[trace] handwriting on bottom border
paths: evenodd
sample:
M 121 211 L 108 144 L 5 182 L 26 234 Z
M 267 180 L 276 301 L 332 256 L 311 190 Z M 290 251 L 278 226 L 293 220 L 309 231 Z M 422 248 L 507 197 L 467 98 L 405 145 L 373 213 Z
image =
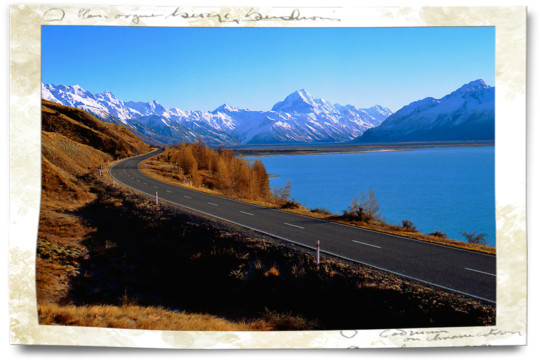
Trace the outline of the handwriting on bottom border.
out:
M 516 335 L 521 336 L 524 334 L 520 331 L 510 331 L 493 328 L 487 328 L 476 331 L 456 333 L 455 331 L 440 329 L 442 330 L 432 329 L 420 330 L 390 329 L 384 330 L 379 333 L 379 337 L 383 339 L 389 339 L 401 342 L 404 344 L 419 342 L 437 342 L 467 339 L 481 339 L 498 338 Z M 343 330 L 339 334 L 345 338 L 350 339 L 354 338 L 360 334 L 357 330 Z

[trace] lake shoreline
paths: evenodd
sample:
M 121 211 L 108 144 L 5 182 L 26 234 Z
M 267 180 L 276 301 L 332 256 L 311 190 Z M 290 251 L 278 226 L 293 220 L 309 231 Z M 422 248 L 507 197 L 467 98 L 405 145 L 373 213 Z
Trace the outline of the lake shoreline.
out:
M 334 214 L 341 214 L 351 204 L 352 198 L 372 187 L 378 199 L 385 221 L 398 226 L 404 220 L 412 220 L 422 233 L 443 232 L 450 238 L 461 239 L 464 233 L 486 233 L 488 244 L 495 246 L 496 240 L 494 228 L 493 181 L 494 146 L 463 144 L 430 144 L 426 146 L 413 148 L 408 144 L 393 151 L 377 151 L 353 153 L 332 153 L 322 157 L 320 152 L 305 156 L 290 153 L 286 156 L 245 156 L 246 159 L 260 159 L 266 167 L 273 188 L 280 189 L 289 181 L 292 186 L 291 197 L 308 209 L 323 209 Z M 390 150 L 380 147 L 375 150 Z
M 229 147 L 235 154 L 243 157 L 260 156 L 277 156 L 300 155 L 320 155 L 335 154 L 358 153 L 393 152 L 394 151 L 408 151 L 420 149 L 441 148 L 469 147 L 486 146 L 493 146 L 496 144 L 492 141 L 472 141 L 470 142 L 438 142 L 398 143 L 376 144 L 346 144 L 290 145 L 267 145 L 241 146 Z

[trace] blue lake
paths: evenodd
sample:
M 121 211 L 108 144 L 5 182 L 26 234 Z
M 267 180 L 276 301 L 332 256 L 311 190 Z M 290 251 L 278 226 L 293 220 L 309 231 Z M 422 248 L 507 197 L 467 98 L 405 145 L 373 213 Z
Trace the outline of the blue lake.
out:
M 412 221 L 419 231 L 426 233 L 440 231 L 457 240 L 466 241 L 461 232 L 485 233 L 489 244 L 495 246 L 495 225 L 494 146 L 481 146 L 364 153 L 316 155 L 270 156 L 260 158 L 266 167 L 268 173 L 280 176 L 271 178 L 271 187 L 282 187 L 289 179 L 291 183 L 291 194 L 294 199 L 309 208 L 323 208 L 339 214 L 350 205 L 353 195 L 359 197 L 360 192 L 365 193 L 372 188 L 378 200 L 382 217 L 388 223 L 401 225 L 401 221 L 406 219 Z

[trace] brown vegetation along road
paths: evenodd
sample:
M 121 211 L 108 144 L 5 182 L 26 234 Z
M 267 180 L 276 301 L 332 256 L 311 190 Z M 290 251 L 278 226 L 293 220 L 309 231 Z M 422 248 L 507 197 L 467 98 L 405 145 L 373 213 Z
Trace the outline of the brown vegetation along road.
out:
M 321 246 L 321 253 L 333 255 L 459 293 L 492 303 L 496 303 L 496 256 L 429 243 L 326 221 L 237 201 L 165 183 L 145 175 L 137 168 L 140 162 L 161 152 L 159 150 L 149 154 L 127 159 L 116 164 L 110 170 L 111 176 L 123 184 L 153 197 L 157 197 L 158 201 L 166 201 L 203 214 L 254 230 L 264 234 L 315 250 L 319 240 Z

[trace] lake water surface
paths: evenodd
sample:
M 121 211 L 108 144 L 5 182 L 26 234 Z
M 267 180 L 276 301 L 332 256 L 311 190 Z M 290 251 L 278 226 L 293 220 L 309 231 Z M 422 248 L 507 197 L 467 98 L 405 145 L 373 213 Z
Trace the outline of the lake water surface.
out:
M 460 232 L 485 233 L 489 244 L 495 246 L 495 225 L 494 146 L 481 146 L 382 152 L 317 155 L 269 156 L 260 158 L 266 167 L 268 173 L 280 176 L 271 178 L 271 187 L 281 187 L 290 179 L 292 198 L 310 208 L 323 208 L 339 214 L 349 206 L 353 197 L 366 192 L 371 186 L 378 200 L 382 216 L 386 222 L 400 225 L 402 220 L 411 220 L 420 232 L 427 233 L 440 230 L 451 238 L 466 241 Z

